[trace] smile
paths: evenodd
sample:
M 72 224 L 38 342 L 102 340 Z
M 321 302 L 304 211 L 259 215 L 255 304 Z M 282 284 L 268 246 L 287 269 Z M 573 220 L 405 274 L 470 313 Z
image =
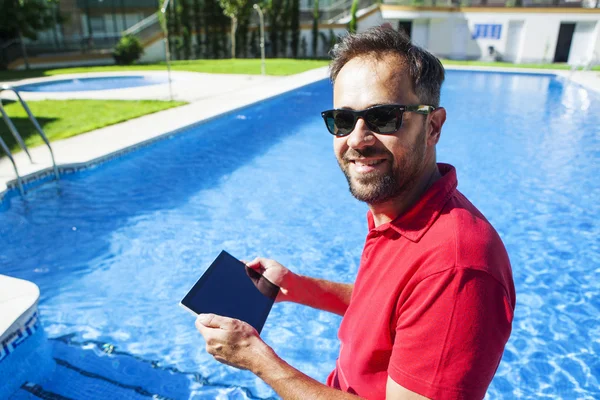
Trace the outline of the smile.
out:
M 357 159 L 353 160 L 350 160 L 350 162 L 353 166 L 351 169 L 355 171 L 355 173 L 364 174 L 373 172 L 377 171 L 381 169 L 384 164 L 385 166 L 386 159 Z
M 371 160 L 352 160 L 351 162 L 358 166 L 374 166 L 382 163 L 386 160 L 382 159 L 375 159 Z

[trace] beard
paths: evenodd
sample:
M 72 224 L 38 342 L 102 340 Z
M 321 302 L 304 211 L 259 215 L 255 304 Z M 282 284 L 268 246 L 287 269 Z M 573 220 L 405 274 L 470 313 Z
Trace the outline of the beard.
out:
M 400 159 L 386 149 L 378 149 L 374 147 L 368 147 L 360 150 L 349 149 L 338 162 L 347 180 L 351 194 L 358 200 L 373 205 L 384 203 L 394 198 L 400 197 L 411 190 L 415 186 L 424 166 L 425 150 L 424 140 L 426 132 L 424 128 L 413 143 L 407 150 L 404 158 Z M 376 157 L 381 156 L 386 158 L 389 167 L 384 171 L 376 171 L 355 177 L 351 176 L 350 167 L 351 160 L 360 157 Z

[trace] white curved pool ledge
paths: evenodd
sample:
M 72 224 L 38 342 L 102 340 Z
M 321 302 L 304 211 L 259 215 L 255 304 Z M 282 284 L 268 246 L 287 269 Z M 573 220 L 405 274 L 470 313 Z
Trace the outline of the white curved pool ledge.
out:
M 33 376 L 40 380 L 52 371 L 53 366 L 50 346 L 44 333 L 39 324 L 38 315 L 38 304 L 40 293 L 38 286 L 34 283 L 0 274 L 0 399 L 7 399 L 24 383 Z
M 16 339 L 18 335 L 23 329 L 27 327 L 27 323 L 36 312 L 40 293 L 38 286 L 31 282 L 11 277 L 4 275 L 0 275 L 0 348 L 5 347 L 2 345 L 9 345 L 12 339 Z

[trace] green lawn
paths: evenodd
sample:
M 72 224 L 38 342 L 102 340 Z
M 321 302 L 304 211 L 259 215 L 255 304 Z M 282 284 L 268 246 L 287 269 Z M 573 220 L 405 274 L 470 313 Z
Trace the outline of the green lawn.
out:
M 185 102 L 151 101 L 85 100 L 46 100 L 42 101 L 31 101 L 27 103 L 43 129 L 50 141 L 71 137 L 86 132 L 148 114 L 185 104 Z M 15 102 L 8 104 L 5 100 L 5 109 L 29 148 L 42 144 L 42 139 L 37 133 L 20 104 Z M 0 122 L 0 135 L 11 149 L 11 151 L 19 151 L 20 148 L 4 122 Z
M 507 62 L 493 62 L 471 61 L 462 61 L 442 59 L 441 61 L 445 65 L 477 66 L 488 67 L 516 68 L 541 69 L 567 70 L 571 69 L 571 66 L 565 63 L 547 64 L 515 64 Z M 594 71 L 600 71 L 600 66 L 595 66 L 591 68 Z
M 171 63 L 172 70 L 179 71 L 232 74 L 261 74 L 261 59 L 223 59 L 221 60 L 205 60 L 175 61 Z M 157 70 L 166 71 L 166 62 L 156 64 L 142 64 L 127 66 L 106 66 L 48 69 L 35 69 L 27 71 L 0 71 L 0 81 L 6 81 L 37 77 L 52 76 L 64 74 L 94 72 L 139 71 L 150 71 Z M 290 75 L 329 65 L 329 61 L 324 60 L 273 59 L 272 59 L 266 59 L 266 74 L 271 75 Z
M 220 60 L 202 60 L 176 61 L 172 62 L 172 70 L 179 71 L 232 74 L 261 74 L 261 59 L 222 59 Z M 48 69 L 35 69 L 28 71 L 0 71 L 0 81 L 6 81 L 37 77 L 52 76 L 64 74 L 94 72 L 139 71 L 167 70 L 165 62 L 154 64 L 141 64 L 129 66 L 104 66 Z M 290 75 L 329 65 L 328 60 L 274 59 L 266 59 L 266 71 L 268 75 Z M 459 65 L 491 67 L 553 69 L 565 70 L 571 67 L 566 64 L 514 64 L 506 62 L 490 62 L 442 60 L 445 65 Z M 600 66 L 594 66 L 593 71 L 600 71 Z

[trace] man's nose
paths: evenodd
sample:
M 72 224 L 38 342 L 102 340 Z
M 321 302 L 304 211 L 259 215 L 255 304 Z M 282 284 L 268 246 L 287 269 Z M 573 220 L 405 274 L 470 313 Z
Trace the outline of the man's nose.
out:
M 359 117 L 353 130 L 349 135 L 347 139 L 347 145 L 351 148 L 362 148 L 366 147 L 371 146 L 375 143 L 376 139 L 375 134 L 368 127 L 363 119 Z

